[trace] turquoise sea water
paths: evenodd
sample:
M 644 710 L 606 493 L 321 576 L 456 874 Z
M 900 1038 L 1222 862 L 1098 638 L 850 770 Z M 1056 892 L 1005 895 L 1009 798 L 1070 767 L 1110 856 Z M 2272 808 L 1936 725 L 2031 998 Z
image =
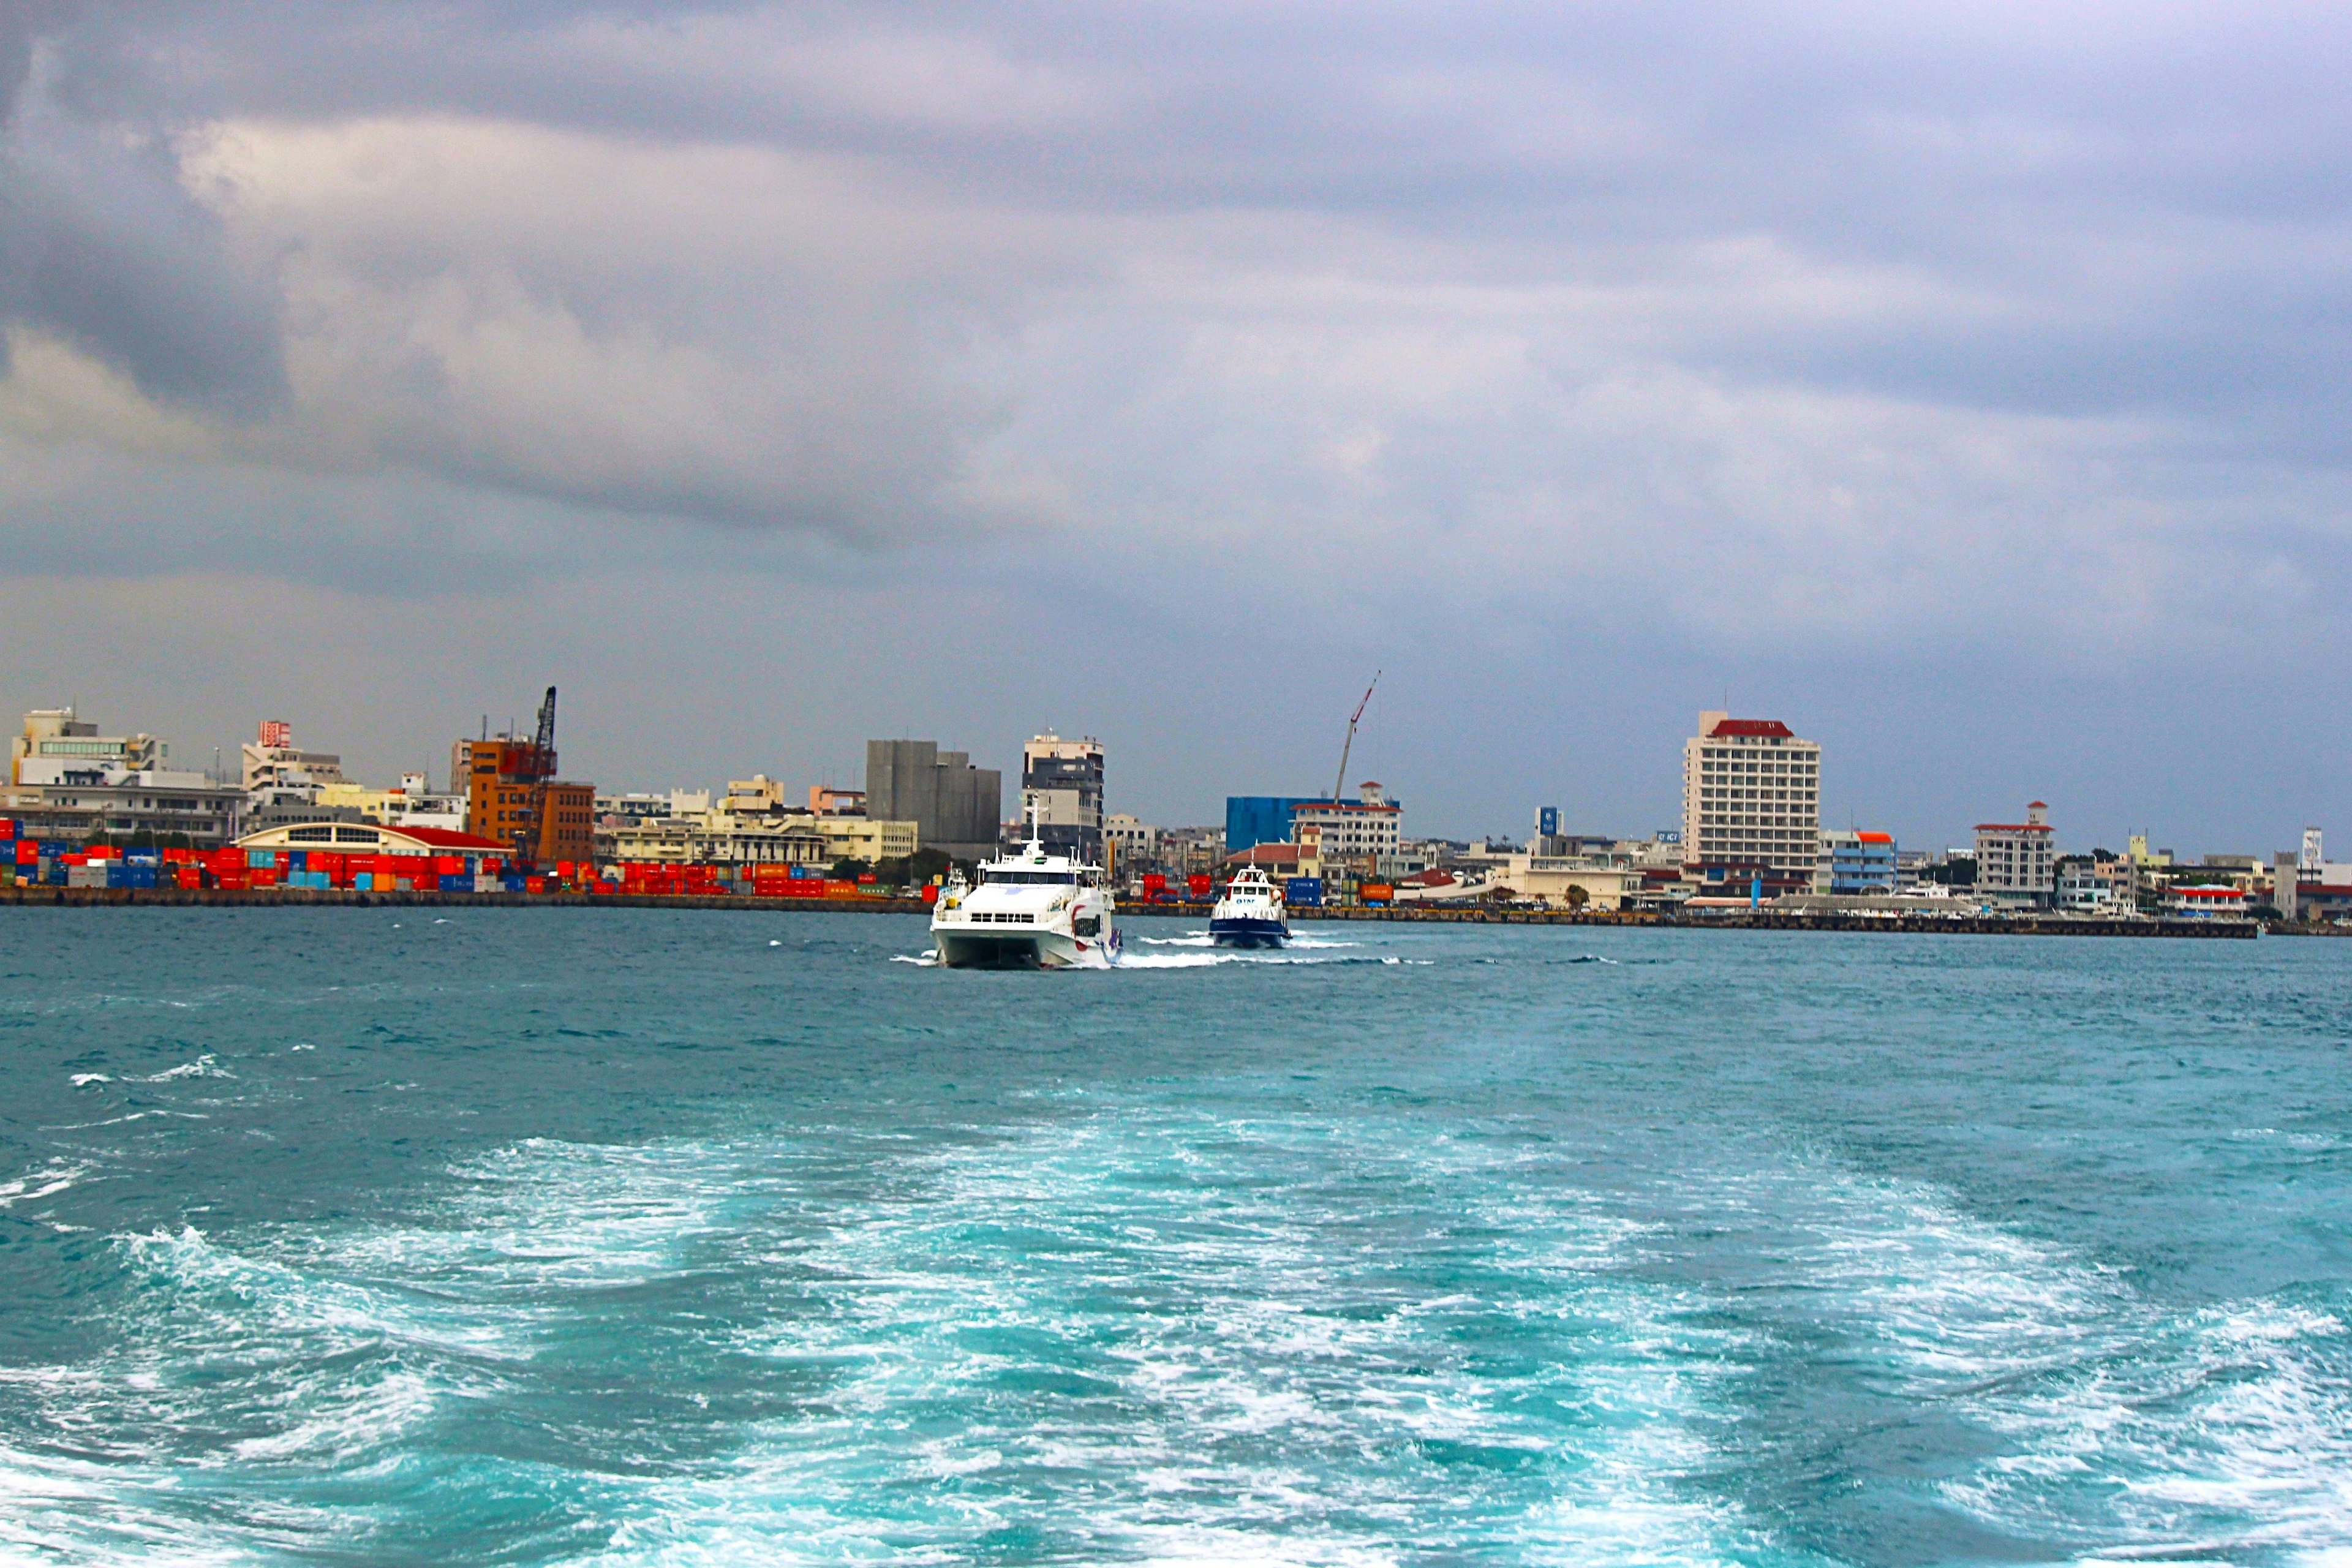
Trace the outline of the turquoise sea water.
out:
M 388 1563 L 1915 1563 L 2169 1559 L 2282 1564 L 2352 1557 L 2352 945 L 1328 926 L 1291 954 L 1219 961 L 1175 921 L 1131 921 L 1132 966 L 1115 973 L 980 974 L 924 968 L 919 921 L 848 915 L 417 910 L 0 910 L 0 1560 Z

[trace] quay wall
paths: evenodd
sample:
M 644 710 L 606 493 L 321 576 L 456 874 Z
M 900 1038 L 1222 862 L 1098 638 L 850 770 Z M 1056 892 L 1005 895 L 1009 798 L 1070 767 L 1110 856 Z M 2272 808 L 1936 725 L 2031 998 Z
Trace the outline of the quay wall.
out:
M 1501 925 L 1616 926 L 1709 931 L 1855 931 L 1907 934 L 2004 934 L 2210 939 L 2251 939 L 2266 928 L 2244 920 L 2145 920 L 2036 916 L 2028 914 L 1873 917 L 1849 913 L 1793 914 L 1761 910 L 1697 916 L 1456 908 L 1297 908 L 1288 912 L 1292 921 Z M 18 884 L 0 887 L 0 906 L 82 907 L 309 907 L 619 908 L 756 910 L 769 912 L 927 914 L 930 906 L 919 900 L 877 898 L 794 900 L 723 895 L 676 895 L 386 892 L 282 888 L 249 890 L 58 888 Z M 1120 914 L 1206 920 L 1211 910 L 1206 903 L 1124 907 Z M 2352 934 L 2352 928 L 2298 926 L 2277 921 L 2267 928 L 2274 934 Z

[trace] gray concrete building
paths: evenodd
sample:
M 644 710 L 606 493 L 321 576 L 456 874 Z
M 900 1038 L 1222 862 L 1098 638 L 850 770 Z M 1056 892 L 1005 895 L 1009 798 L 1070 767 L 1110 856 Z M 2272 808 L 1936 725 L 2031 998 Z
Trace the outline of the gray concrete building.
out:
M 877 820 L 916 822 L 920 847 L 937 848 L 958 859 L 989 859 L 996 855 L 1003 808 L 1001 772 L 972 767 L 965 752 L 940 752 L 934 741 L 868 740 L 866 773 L 866 816 Z

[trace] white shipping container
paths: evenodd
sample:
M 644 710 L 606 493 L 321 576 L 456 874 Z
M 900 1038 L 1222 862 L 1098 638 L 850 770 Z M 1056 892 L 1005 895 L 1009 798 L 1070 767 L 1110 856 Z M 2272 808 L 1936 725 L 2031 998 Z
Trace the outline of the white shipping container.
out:
M 67 886 L 70 888 L 104 888 L 108 885 L 106 866 L 100 864 L 96 865 L 70 866 L 67 868 Z

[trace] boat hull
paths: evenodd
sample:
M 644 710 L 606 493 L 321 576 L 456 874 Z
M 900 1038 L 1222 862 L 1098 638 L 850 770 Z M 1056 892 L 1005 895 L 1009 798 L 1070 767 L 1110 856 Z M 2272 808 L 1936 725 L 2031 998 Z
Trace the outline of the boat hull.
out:
M 932 932 L 936 963 L 949 968 L 1024 970 L 1109 967 L 1115 960 L 1118 945 L 1116 934 L 1107 942 L 1079 939 L 1054 931 L 993 931 L 935 927 Z
M 1252 917 L 1225 917 L 1211 919 L 1209 932 L 1213 946 L 1243 949 L 1265 949 L 1280 948 L 1287 943 L 1292 936 L 1286 923 L 1277 920 Z

